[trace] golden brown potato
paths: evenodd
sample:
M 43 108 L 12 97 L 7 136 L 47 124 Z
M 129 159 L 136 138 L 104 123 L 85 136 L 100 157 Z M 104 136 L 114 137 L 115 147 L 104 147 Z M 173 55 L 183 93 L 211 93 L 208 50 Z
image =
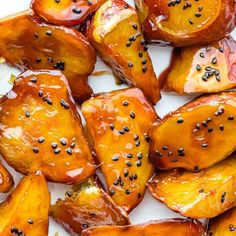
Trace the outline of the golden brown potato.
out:
M 102 236 L 106 235 L 113 236 L 150 236 L 174 236 L 172 235 L 179 236 L 204 236 L 205 234 L 202 224 L 200 222 L 182 219 L 169 219 L 171 220 L 159 221 L 155 221 L 151 222 L 141 225 L 125 226 L 121 227 L 117 226 L 97 227 L 89 229 L 83 231 L 81 236 Z
M 236 208 L 232 208 L 223 214 L 215 218 L 211 219 L 209 225 L 209 229 L 208 236 L 235 236 L 236 234 Z
M 101 164 L 101 168 L 105 177 L 109 192 L 116 204 L 122 207 L 129 212 L 140 203 L 144 195 L 146 188 L 146 183 L 153 173 L 153 169 L 152 165 L 148 160 L 148 156 L 150 141 L 148 134 L 150 128 L 157 118 L 154 108 L 148 103 L 140 89 L 134 88 L 99 95 L 88 100 L 82 106 L 82 112 L 86 120 L 88 129 L 90 133 L 97 156 Z
M 53 23 L 57 25 L 62 25 L 71 26 L 81 24 L 86 18 L 87 17 L 98 9 L 105 0 L 78 0 L 74 1 L 70 0 L 32 0 L 31 6 L 33 10 L 45 20 L 51 23 Z
M 151 136 L 152 141 L 150 149 L 150 155 L 151 159 L 159 169 L 170 169 L 178 167 L 196 171 L 209 167 L 229 156 L 236 148 L 236 143 L 234 134 L 236 134 L 236 92 L 226 92 L 222 93 L 204 96 L 200 97 L 176 110 L 168 115 L 152 129 Z
M 95 14 L 92 22 L 88 28 L 87 35 L 91 43 L 106 63 L 111 66 L 115 74 L 121 79 L 125 81 L 130 85 L 133 85 L 141 89 L 154 105 L 160 98 L 160 94 L 158 81 L 154 72 L 151 60 L 147 51 L 147 47 L 143 36 L 136 11 L 123 0 L 108 0 L 103 4 Z
M 14 181 L 12 176 L 4 166 L 0 163 L 0 193 L 4 193 L 9 191 L 12 187 L 14 185 Z
M 236 51 L 236 43 L 232 37 L 228 37 L 212 45 L 213 46 L 203 47 L 198 46 L 183 48 L 176 48 L 173 52 L 170 66 L 161 75 L 160 79 L 163 83 L 163 89 L 167 91 L 174 91 L 180 94 L 193 93 L 208 93 L 217 92 L 232 88 L 236 86 L 236 70 L 234 69 L 235 65 Z
M 65 183 L 79 183 L 95 173 L 95 167 L 92 155 L 87 143 L 83 135 L 82 127 L 80 122 L 80 118 L 71 95 L 68 84 L 64 76 L 58 71 L 26 71 L 17 78 L 13 88 L 14 98 L 3 97 L 0 101 L 0 152 L 8 163 L 16 170 L 24 174 L 32 173 L 38 170 L 42 171 L 47 180 Z
M 50 196 L 48 191 L 47 184 L 43 176 L 39 174 L 31 174 L 23 179 L 18 185 L 14 191 L 9 195 L 5 201 L 1 203 L 0 208 L 0 236 L 44 236 L 48 235 L 48 216 L 50 200 Z
M 149 42 L 155 42 L 167 44 L 172 44 L 170 45 L 180 47 L 194 45 L 205 45 L 222 39 L 233 30 L 236 24 L 236 5 L 234 0 L 190 0 L 189 1 L 183 0 L 135 0 L 136 5 L 139 12 L 140 20 L 145 33 L 146 37 Z
M 96 55 L 85 37 L 77 31 L 71 28 L 49 25 L 43 22 L 35 15 L 30 11 L 26 11 L 14 16 L 0 20 L 0 55 L 10 64 L 17 67 L 23 71 L 27 68 L 34 69 L 59 69 L 64 73 L 68 80 L 74 97 L 80 102 L 89 98 L 92 93 L 92 90 L 87 83 L 87 77 L 93 70 L 96 59 Z
M 70 234 L 75 236 L 79 235 L 85 229 L 96 226 L 115 225 L 126 225 L 130 224 L 129 220 L 127 215 L 123 209 L 116 206 L 110 196 L 104 192 L 102 188 L 99 187 L 97 180 L 89 179 L 89 180 L 77 186 L 73 187 L 72 191 L 66 191 L 66 197 L 64 200 L 58 199 L 55 205 L 51 206 L 51 215 L 55 221 L 63 226 Z
M 235 155 L 210 168 L 197 173 L 187 172 L 189 171 L 175 169 L 175 170 L 163 172 L 158 172 L 154 179 L 149 184 L 149 189 L 154 197 L 167 205 L 171 209 L 185 216 L 193 218 L 212 218 L 222 213 L 236 205 L 236 155 Z

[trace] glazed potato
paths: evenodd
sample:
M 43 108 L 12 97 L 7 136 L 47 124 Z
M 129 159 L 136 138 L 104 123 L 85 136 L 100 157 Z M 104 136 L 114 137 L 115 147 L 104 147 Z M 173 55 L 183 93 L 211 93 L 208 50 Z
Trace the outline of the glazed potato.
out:
M 224 38 L 229 33 L 233 30 L 236 24 L 236 5 L 234 0 L 211 0 L 203 1 L 191 0 L 187 1 L 181 0 L 135 0 L 136 6 L 139 12 L 140 20 L 145 33 L 146 37 L 149 42 L 155 42 L 167 44 L 171 44 L 172 46 L 179 47 L 195 45 L 206 45 Z
M 174 91 L 180 94 L 193 93 L 208 93 L 217 92 L 232 88 L 236 86 L 236 71 L 234 70 L 234 66 L 236 55 L 236 43 L 232 37 L 228 37 L 212 45 L 213 46 L 203 47 L 198 46 L 183 48 L 177 48 L 173 51 L 171 63 L 168 69 L 163 72 L 160 79 L 163 83 L 163 89 L 167 91 Z
M 9 165 L 22 174 L 34 173 L 35 171 L 40 170 L 47 180 L 64 183 L 79 183 L 95 173 L 95 167 L 92 155 L 88 145 L 84 137 L 79 115 L 77 112 L 68 84 L 64 76 L 58 71 L 44 71 L 27 71 L 19 76 L 15 81 L 12 94 L 12 98 L 3 97 L 0 101 L 0 152 Z
M 105 0 L 75 0 L 77 1 L 67 0 L 32 0 L 31 7 L 33 10 L 45 20 L 51 23 L 58 25 L 62 25 L 71 26 L 81 24 L 87 17 L 98 9 Z
M 197 236 L 205 236 L 204 230 L 201 223 L 197 221 L 194 221 L 182 219 L 169 219 L 171 220 L 159 221 L 155 221 L 151 222 L 141 225 L 125 226 L 121 227 L 117 226 L 97 227 L 85 230 L 81 236 L 102 236 L 106 235 L 113 236 L 131 236 L 129 235 L 136 236 L 170 236 L 174 234 L 176 236 L 182 236 L 186 235 Z
M 235 136 L 236 130 L 236 92 L 226 92 L 222 93 L 204 96 L 198 98 L 175 111 L 164 117 L 162 121 L 156 124 L 152 130 L 151 135 L 152 142 L 150 149 L 150 155 L 151 159 L 157 168 L 165 170 L 180 167 L 193 171 L 197 171 L 211 166 L 229 156 L 236 148 Z
M 170 171 L 162 172 L 158 172 L 154 179 L 149 184 L 149 189 L 154 197 L 160 201 L 165 203 L 169 208 L 185 216 L 193 218 L 211 218 L 216 216 L 235 206 L 236 206 L 236 157 L 235 155 L 210 168 L 197 173 L 187 172 L 189 171 L 175 169 Z
M 236 208 L 232 208 L 223 214 L 215 218 L 211 219 L 209 225 L 209 229 L 208 236 L 235 236 L 236 234 Z
M 89 180 L 77 186 L 73 187 L 72 191 L 67 191 L 66 196 L 64 200 L 60 199 L 57 200 L 56 204 L 51 207 L 51 215 L 55 221 L 63 226 L 70 234 L 75 236 L 79 235 L 85 229 L 96 226 L 115 225 L 126 225 L 130 223 L 127 215 L 123 209 L 116 206 L 113 201 L 108 194 L 103 191 L 103 189 L 98 186 L 97 182 L 93 179 L 89 179 Z
M 160 98 L 160 94 L 158 81 L 154 72 L 151 60 L 147 51 L 147 47 L 143 36 L 136 11 L 123 0 L 108 0 L 103 4 L 95 14 L 92 22 L 88 28 L 87 35 L 91 43 L 98 52 L 104 61 L 112 68 L 114 73 L 122 80 L 127 82 L 129 85 L 133 85 L 141 89 L 154 105 Z
M 153 174 L 153 165 L 148 161 L 148 156 L 150 141 L 148 134 L 150 128 L 157 118 L 154 108 L 148 103 L 143 94 L 138 88 L 116 91 L 96 96 L 85 102 L 82 106 L 82 112 L 86 120 L 88 129 L 93 142 L 94 149 L 101 164 L 101 168 L 105 178 L 108 188 L 110 194 L 117 205 L 123 207 L 128 213 L 140 203 L 144 195 L 146 188 L 146 183 Z
M 12 187 L 14 185 L 14 181 L 12 176 L 4 166 L 0 163 L 0 193 L 4 193 L 9 191 Z
M 62 71 L 68 79 L 74 97 L 80 102 L 89 98 L 92 93 L 92 90 L 87 83 L 87 77 L 93 70 L 96 59 L 96 56 L 92 48 L 85 37 L 77 31 L 71 28 L 49 25 L 43 22 L 35 15 L 30 11 L 26 11 L 17 15 L 0 20 L 0 55 L 10 64 L 17 67 L 22 70 L 28 69 L 57 69 Z
M 47 184 L 43 176 L 39 174 L 31 174 L 23 179 L 18 185 L 14 191 L 9 195 L 5 201 L 1 203 L 0 208 L 0 232 L 1 236 L 28 236 L 26 235 L 35 236 L 44 236 L 48 235 L 48 216 L 50 200 L 50 196 L 48 191 Z

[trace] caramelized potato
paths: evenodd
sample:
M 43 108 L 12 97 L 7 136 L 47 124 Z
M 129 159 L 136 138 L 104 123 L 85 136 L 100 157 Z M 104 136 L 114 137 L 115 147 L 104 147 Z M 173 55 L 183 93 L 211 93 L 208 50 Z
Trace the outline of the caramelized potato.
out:
M 217 92 L 232 88 L 236 86 L 236 72 L 234 69 L 234 63 L 236 56 L 236 43 L 230 36 L 219 42 L 207 47 L 199 47 L 199 46 L 184 48 L 176 48 L 173 52 L 170 66 L 163 73 L 160 79 L 163 83 L 164 90 L 169 91 L 174 91 L 180 94 L 193 93 L 208 93 Z
M 92 154 L 84 137 L 80 120 L 65 77 L 58 71 L 27 71 L 16 79 L 13 89 L 15 97 L 10 99 L 4 96 L 0 101 L 0 152 L 11 167 L 23 174 L 33 173 L 38 170 L 42 171 L 47 180 L 64 183 L 79 183 L 95 173 L 95 168 Z
M 158 172 L 154 179 L 149 184 L 149 189 L 154 197 L 167 205 L 171 209 L 185 216 L 193 218 L 212 218 L 222 213 L 236 205 L 236 157 L 235 155 L 210 168 L 197 173 L 188 172 L 184 170 L 180 170 L 176 169 L 171 171 L 162 172 Z
M 70 0 L 62 0 L 64 1 L 56 0 L 58 1 L 52 0 L 32 0 L 31 6 L 33 10 L 45 20 L 51 23 L 58 25 L 62 25 L 71 26 L 81 24 L 86 18 L 87 17 L 98 9 L 105 0 L 78 0 L 74 1 Z
M 86 120 L 88 129 L 92 138 L 97 156 L 101 164 L 101 168 L 105 177 L 109 192 L 116 204 L 123 207 L 128 213 L 140 203 L 144 195 L 146 188 L 146 183 L 153 174 L 153 167 L 148 160 L 148 156 L 150 141 L 148 134 L 150 128 L 157 118 L 154 108 L 149 104 L 140 90 L 136 88 L 117 91 L 96 96 L 85 102 L 82 106 L 82 112 Z
M 236 5 L 234 0 L 206 0 L 208 1 L 200 0 L 191 0 L 187 1 L 181 0 L 135 0 L 136 5 L 139 12 L 141 23 L 146 35 L 147 40 L 150 42 L 155 42 L 167 44 L 171 44 L 172 46 L 179 47 L 195 45 L 205 45 L 222 39 L 233 30 L 236 24 Z
M 0 204 L 0 232 L 1 236 L 8 236 L 12 235 L 25 236 L 44 236 L 48 235 L 48 216 L 50 200 L 50 196 L 48 191 L 47 184 L 43 176 L 39 174 L 31 174 L 23 179 L 18 185 L 14 191 L 9 195 L 5 201 Z
M 50 25 L 40 21 L 39 17 L 35 16 L 31 11 L 25 11 L 15 16 L 0 20 L 0 55 L 10 64 L 17 67 L 23 71 L 27 68 L 34 69 L 57 69 L 62 70 L 69 82 L 73 95 L 79 102 L 85 100 L 91 96 L 92 90 L 87 83 L 87 77 L 93 70 L 96 59 L 96 55 L 85 37 L 77 31 L 71 28 L 61 27 Z
M 77 186 L 73 187 L 72 191 L 66 191 L 66 197 L 64 200 L 60 199 L 57 200 L 56 204 L 51 207 L 51 215 L 56 222 L 60 224 L 72 235 L 79 235 L 83 230 L 93 226 L 112 225 L 126 225 L 130 223 L 128 217 L 123 209 L 116 206 L 110 196 L 105 193 L 102 188 L 99 187 L 97 183 L 94 179 L 89 179 L 88 181 Z
M 210 220 L 209 227 L 210 227 L 209 231 L 208 236 L 235 236 L 236 234 L 236 208 L 232 208 L 223 214 L 217 217 Z
M 131 236 L 129 235 L 136 236 L 169 236 L 174 234 L 176 236 L 182 236 L 186 235 L 191 236 L 205 236 L 204 230 L 200 222 L 182 219 L 169 219 L 171 220 L 159 221 L 155 221 L 151 222 L 141 225 L 125 226 L 121 227 L 117 226 L 97 227 L 85 230 L 81 236 L 102 236 L 106 235 L 113 236 Z
M 4 193 L 9 191 L 12 187 L 14 185 L 14 181 L 12 176 L 4 166 L 0 163 L 0 193 Z
M 151 133 L 152 142 L 150 149 L 150 157 L 157 167 L 161 169 L 170 169 L 178 167 L 196 171 L 209 167 L 229 156 L 236 148 L 236 143 L 234 134 L 236 133 L 236 92 L 224 92 L 224 93 L 209 95 L 200 97 L 166 116 L 160 123 L 156 124 Z
M 87 35 L 91 43 L 106 63 L 111 66 L 115 74 L 122 80 L 126 81 L 129 85 L 133 85 L 141 89 L 154 105 L 160 98 L 160 94 L 158 81 L 154 72 L 151 60 L 147 51 L 147 47 L 141 31 L 141 29 L 136 11 L 123 0 L 108 0 L 103 4 L 95 14 L 93 21 L 88 28 Z

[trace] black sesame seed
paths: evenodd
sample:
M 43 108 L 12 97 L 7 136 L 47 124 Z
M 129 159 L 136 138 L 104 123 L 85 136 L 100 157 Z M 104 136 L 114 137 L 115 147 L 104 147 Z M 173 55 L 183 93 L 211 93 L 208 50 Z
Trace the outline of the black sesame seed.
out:
M 137 157 L 140 161 L 143 157 L 143 154 L 141 152 L 137 154 Z
M 113 131 L 114 130 L 114 126 L 115 125 L 111 124 L 109 125 L 111 130 Z
M 224 131 L 224 125 L 220 125 L 219 128 L 221 131 Z
M 201 145 L 202 148 L 207 148 L 208 146 L 208 144 L 204 144 L 206 143 L 202 144 Z
M 124 129 L 120 129 L 122 130 L 119 130 L 119 132 L 122 136 L 123 135 L 126 133 Z
M 139 159 L 136 163 L 137 167 L 140 167 L 142 164 L 140 160 Z
M 30 112 L 26 111 L 25 114 L 25 115 L 28 119 L 30 116 Z
M 140 42 L 141 45 L 144 45 L 145 43 L 145 39 L 141 39 Z
M 221 53 L 224 53 L 224 49 L 220 47 L 219 50 Z
M 188 20 L 191 25 L 193 25 L 193 22 L 191 18 L 188 19 Z
M 195 14 L 196 17 L 201 17 L 201 13 L 197 12 Z
M 73 153 L 72 149 L 70 148 L 69 148 L 66 150 L 67 154 L 72 155 Z
M 212 60 L 212 64 L 217 64 L 217 58 L 215 56 Z
M 43 97 L 43 92 L 40 90 L 38 93 L 39 98 L 40 97 Z
M 51 30 L 47 30 L 46 33 L 47 36 L 51 36 L 52 35 L 52 31 Z
M 226 192 L 223 192 L 221 198 L 221 203 L 224 203 L 225 202 Z
M 128 101 L 124 101 L 123 104 L 123 106 L 128 106 L 129 104 L 129 102 Z
M 199 54 L 201 58 L 205 58 L 205 56 L 203 52 L 202 52 Z
M 145 135 L 145 138 L 146 142 L 150 142 L 151 140 L 151 138 L 147 135 Z
M 179 148 L 178 151 L 178 153 L 180 153 L 184 152 L 184 148 Z
M 39 148 L 35 147 L 32 148 L 32 149 L 34 153 L 39 153 Z
M 198 64 L 196 67 L 197 72 L 198 71 L 201 71 L 201 66 Z
M 30 79 L 30 82 L 35 83 L 37 82 L 37 78 L 35 77 L 34 77 Z
M 137 141 L 135 144 L 136 147 L 140 146 L 141 142 L 140 144 L 140 141 Z
M 198 193 L 203 193 L 205 191 L 202 189 L 198 191 L 200 192 Z
M 129 171 L 127 170 L 125 170 L 124 173 L 124 177 L 127 177 L 129 175 Z
M 123 128 L 125 132 L 129 132 L 130 131 L 128 127 L 126 126 Z
M 168 147 L 167 146 L 163 146 L 162 149 L 163 150 L 168 150 Z
M 142 62 L 143 66 L 144 65 L 147 63 L 147 59 L 143 59 Z
M 155 153 L 158 157 L 162 157 L 164 155 L 162 153 L 157 150 L 156 149 Z
M 134 112 L 130 112 L 130 117 L 133 119 L 135 119 L 135 113 Z
M 139 137 L 138 135 L 134 135 L 134 141 L 136 141 L 140 138 Z
M 213 128 L 208 128 L 208 132 L 210 133 L 213 132 Z
M 132 154 L 127 154 L 126 157 L 130 159 L 134 157 L 133 156 Z
M 147 69 L 147 67 L 145 66 L 142 67 L 142 72 L 145 73 L 146 73 Z
M 38 140 L 39 143 L 43 143 L 45 140 L 45 138 L 43 137 L 39 137 Z
M 30 225 L 34 224 L 34 221 L 32 219 L 28 219 L 27 223 L 28 221 L 28 224 L 32 224 Z
M 126 165 L 129 167 L 133 166 L 131 165 L 133 164 L 129 161 L 125 161 Z
M 113 158 L 112 156 L 112 161 L 118 161 L 119 160 L 119 156 L 114 156 Z
M 110 190 L 110 196 L 112 196 L 116 193 L 115 192 L 114 190 Z
M 184 119 L 182 118 L 178 118 L 177 123 L 180 124 L 184 123 Z
M 74 149 L 76 144 L 74 143 L 76 142 L 72 142 L 70 146 L 70 148 Z
M 46 100 L 48 105 L 53 105 L 53 103 L 51 99 L 50 98 L 46 98 L 48 99 Z
M 36 63 L 40 63 L 42 61 L 41 58 L 36 58 Z
M 68 145 L 67 144 L 67 143 L 66 139 L 60 139 L 60 143 L 64 146 Z
M 79 9 L 76 8 L 72 9 L 72 12 L 76 14 L 81 14 L 82 13 L 82 9 Z
M 131 191 L 130 193 L 130 190 L 126 190 L 125 193 L 128 195 L 130 195 Z
M 168 152 L 168 157 L 172 156 L 173 154 L 173 152 L 171 151 Z
M 143 57 L 143 52 L 141 51 L 139 51 L 139 57 Z
M 229 122 L 230 121 L 234 120 L 234 116 L 232 115 L 231 114 L 228 118 Z
M 62 149 L 58 148 L 54 150 L 54 154 L 56 154 L 56 155 L 60 153 L 62 151 L 60 150 Z
M 138 25 L 134 23 L 133 25 L 132 23 L 133 28 L 136 30 L 138 29 Z
M 56 149 L 58 147 L 58 143 L 55 142 L 54 141 L 51 145 L 53 149 Z
M 138 199 L 140 199 L 142 195 L 140 194 L 142 193 L 138 193 L 137 197 L 138 195 Z

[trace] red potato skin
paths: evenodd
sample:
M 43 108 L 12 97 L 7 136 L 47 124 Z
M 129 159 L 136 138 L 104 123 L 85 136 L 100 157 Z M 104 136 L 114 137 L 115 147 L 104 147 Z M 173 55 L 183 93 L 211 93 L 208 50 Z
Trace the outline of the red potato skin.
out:
M 213 22 L 207 25 L 203 24 L 204 27 L 200 27 L 196 32 L 191 32 L 184 34 L 180 33 L 176 34 L 165 31 L 160 28 L 156 22 L 156 19 L 163 19 L 163 21 L 168 20 L 171 8 L 167 6 L 169 1 L 165 0 L 135 0 L 136 6 L 139 12 L 141 24 L 145 33 L 146 40 L 149 42 L 160 43 L 166 45 L 170 45 L 176 47 L 181 47 L 197 45 L 207 45 L 214 42 L 218 41 L 222 39 L 235 28 L 236 22 L 236 3 L 232 0 L 221 0 L 220 12 Z M 182 12 L 178 14 L 185 14 Z
M 58 69 L 62 71 L 69 82 L 73 95 L 78 102 L 82 102 L 90 97 L 92 93 L 92 90 L 87 82 L 88 75 L 92 74 L 96 60 L 96 56 L 94 51 L 85 37 L 79 32 L 74 29 L 60 26 L 51 25 L 44 22 L 30 10 L 28 10 L 11 17 L 2 19 L 0 21 L 0 54 L 7 62 L 23 71 L 27 69 L 47 69 L 51 70 Z
M 54 0 L 33 0 L 31 3 L 31 8 L 40 16 L 46 21 L 53 24 L 58 25 L 73 26 L 78 25 L 84 22 L 86 18 L 98 9 L 102 4 L 105 0 L 92 0 L 90 5 L 88 0 L 79 0 L 75 2 L 76 1 L 67 0 L 61 1 L 58 3 Z M 80 12 L 81 9 L 81 13 L 76 13 L 76 10 Z
M 0 165 L 0 191 L 1 193 L 5 193 L 9 191 L 13 187 L 14 183 L 13 177 L 12 176 L 6 168 L 1 164 Z

